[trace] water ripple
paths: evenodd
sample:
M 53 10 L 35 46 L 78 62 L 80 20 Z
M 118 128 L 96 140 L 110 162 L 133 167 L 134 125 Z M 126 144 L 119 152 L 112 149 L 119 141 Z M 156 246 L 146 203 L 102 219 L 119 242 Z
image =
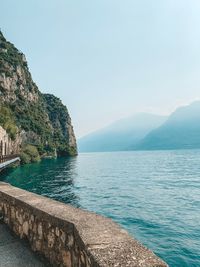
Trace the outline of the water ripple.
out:
M 46 160 L 38 164 L 26 165 L 6 174 L 1 178 L 16 186 L 80 207 L 108 216 L 119 223 L 133 235 L 166 261 L 172 267 L 196 267 L 200 266 L 200 157 L 200 150 L 184 150 L 182 151 L 127 152 L 113 153 L 101 153 L 81 154 L 76 158 L 52 160 Z

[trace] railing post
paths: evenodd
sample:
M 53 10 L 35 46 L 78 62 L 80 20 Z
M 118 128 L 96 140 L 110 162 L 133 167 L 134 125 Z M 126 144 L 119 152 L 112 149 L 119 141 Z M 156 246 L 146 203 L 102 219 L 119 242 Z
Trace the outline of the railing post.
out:
M 19 155 L 17 154 L 13 154 L 9 155 L 0 155 L 0 163 L 2 163 L 13 159 L 19 157 Z

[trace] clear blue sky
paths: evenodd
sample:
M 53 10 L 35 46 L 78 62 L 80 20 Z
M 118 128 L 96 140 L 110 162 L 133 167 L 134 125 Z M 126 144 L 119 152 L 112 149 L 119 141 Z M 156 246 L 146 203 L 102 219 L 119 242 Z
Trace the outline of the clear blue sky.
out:
M 147 111 L 162 114 L 168 114 L 181 104 L 185 104 L 200 98 L 200 0 L 83 0 L 1 0 L 1 7 L 0 26 L 6 38 L 12 42 L 26 55 L 33 78 L 42 92 L 53 93 L 62 99 L 69 109 L 77 136 L 81 136 L 89 132 L 102 127 L 117 119 L 142 111 Z

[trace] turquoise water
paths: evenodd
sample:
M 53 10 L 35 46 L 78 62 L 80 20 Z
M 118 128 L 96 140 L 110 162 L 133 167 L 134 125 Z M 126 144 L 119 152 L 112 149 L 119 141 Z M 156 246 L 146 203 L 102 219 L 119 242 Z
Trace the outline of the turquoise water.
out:
M 181 150 L 175 151 L 133 152 L 102 153 L 80 154 L 77 158 L 50 160 L 45 160 L 37 164 L 27 165 L 8 172 L 1 176 L 1 180 L 4 180 L 16 186 L 80 207 L 105 215 L 113 219 L 124 227 L 135 237 L 152 250 L 163 259 L 171 266 L 189 267 L 200 266 L 200 150 Z

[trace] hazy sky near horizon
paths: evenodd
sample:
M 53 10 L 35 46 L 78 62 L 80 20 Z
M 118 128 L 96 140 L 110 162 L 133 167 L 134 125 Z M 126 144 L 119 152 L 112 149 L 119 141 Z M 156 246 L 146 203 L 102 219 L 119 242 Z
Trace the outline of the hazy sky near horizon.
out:
M 26 55 L 33 78 L 42 92 L 52 93 L 60 97 L 69 110 L 77 137 L 81 136 L 106 125 L 113 121 L 142 111 L 160 114 L 169 114 L 178 106 L 200 98 L 200 0 L 78 0 L 14 0 L 1 0 L 1 7 L 0 26 L 4 36 Z

